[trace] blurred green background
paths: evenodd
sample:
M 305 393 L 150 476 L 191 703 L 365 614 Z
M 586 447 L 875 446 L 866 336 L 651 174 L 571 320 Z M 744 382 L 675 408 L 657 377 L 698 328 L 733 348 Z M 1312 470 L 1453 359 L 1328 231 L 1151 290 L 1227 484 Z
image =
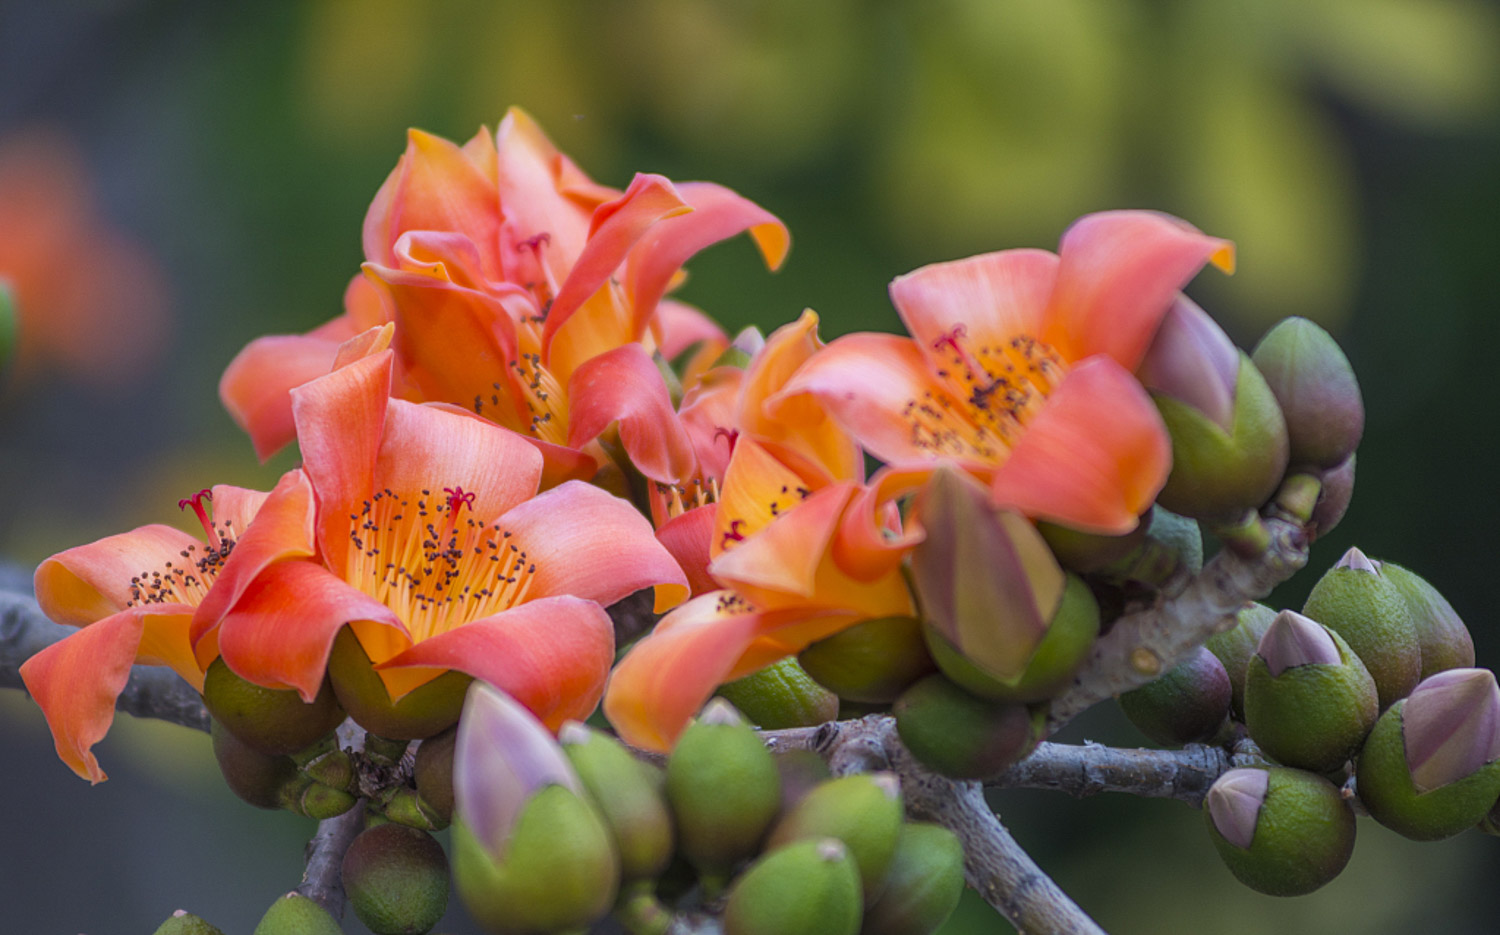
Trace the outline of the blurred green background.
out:
M 1500 665 L 1487 568 L 1500 512 L 1492 481 L 1500 446 L 1494 359 L 1500 208 L 1500 6 L 1478 0 L 821 0 L 462 3 L 337 2 L 229 4 L 111 0 L 0 4 L 0 142 L 43 126 L 77 145 L 105 218 L 156 257 L 170 296 L 171 327 L 154 356 L 111 383 L 38 363 L 0 389 L 0 556 L 30 565 L 57 550 L 148 521 L 180 522 L 175 501 L 217 481 L 269 486 L 291 456 L 261 467 L 216 400 L 217 375 L 241 345 L 261 333 L 305 330 L 332 316 L 359 261 L 363 210 L 402 150 L 408 125 L 463 139 L 519 103 L 597 180 L 622 187 L 637 169 L 728 184 L 784 218 L 794 237 L 784 271 L 766 275 L 747 242 L 719 246 L 695 260 L 682 293 L 733 329 L 752 322 L 768 331 L 810 306 L 822 314 L 824 335 L 898 327 L 884 285 L 922 263 L 1017 245 L 1051 246 L 1074 216 L 1109 207 L 1159 207 L 1239 243 L 1239 273 L 1207 273 L 1189 289 L 1247 347 L 1279 316 L 1308 314 L 1336 332 L 1357 369 L 1370 411 L 1352 513 L 1273 603 L 1298 607 L 1314 577 L 1351 544 L 1415 568 L 1444 590 L 1473 630 L 1481 664 Z M 14 691 L 0 697 L 1 795 L 9 807 L 0 858 L 1 929 L 32 933 L 145 933 L 181 905 L 233 932 L 249 930 L 271 898 L 297 884 L 309 822 L 242 806 L 218 782 L 205 736 L 124 718 L 97 751 L 112 780 L 92 790 L 57 762 L 37 710 Z M 1413 845 L 1366 821 L 1347 873 L 1314 896 L 1280 902 L 1242 890 L 1214 857 L 1197 813 L 1177 803 L 1009 792 L 995 798 L 1003 816 L 1046 869 L 1110 932 L 1493 932 L 1500 842 L 1470 834 L 1442 844 Z M 1143 743 L 1112 710 L 1092 713 L 1062 738 Z M 952 933 L 1006 931 L 981 905 L 952 924 Z M 455 910 L 446 929 L 474 932 Z M 120 338 L 101 325 L 101 348 Z

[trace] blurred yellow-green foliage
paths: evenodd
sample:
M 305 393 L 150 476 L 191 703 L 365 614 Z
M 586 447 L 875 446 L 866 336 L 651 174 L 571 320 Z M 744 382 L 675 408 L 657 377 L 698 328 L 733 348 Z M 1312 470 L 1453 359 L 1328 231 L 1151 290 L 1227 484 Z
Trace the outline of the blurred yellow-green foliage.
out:
M 263 332 L 306 330 L 336 313 L 344 284 L 358 269 L 360 219 L 413 125 L 463 139 L 519 103 L 596 179 L 622 186 L 637 169 L 724 183 L 759 201 L 790 224 L 795 246 L 783 272 L 768 276 L 745 243 L 716 248 L 696 259 L 682 294 L 733 327 L 755 322 L 769 331 L 809 305 L 822 313 L 825 334 L 898 326 L 884 284 L 918 264 L 1016 245 L 1050 246 L 1074 216 L 1107 207 L 1159 207 L 1239 244 L 1237 275 L 1207 274 L 1190 289 L 1247 346 L 1277 317 L 1302 313 L 1328 324 L 1346 345 L 1364 386 L 1370 416 L 1352 515 L 1312 556 L 1324 568 L 1351 542 L 1414 567 L 1443 588 L 1474 629 L 1481 663 L 1500 664 L 1500 636 L 1488 618 L 1487 562 L 1500 516 L 1490 477 L 1500 450 L 1493 362 L 1500 197 L 1500 7 L 1485 0 L 643 0 L 419 3 L 371 0 L 211 4 L 164 0 L 0 4 L 0 139 L 40 126 L 73 139 L 90 171 L 102 215 L 153 255 L 168 278 L 176 323 L 156 365 L 108 393 L 44 368 L 0 389 L 0 554 L 21 562 L 145 521 L 172 521 L 176 499 L 213 482 L 269 484 L 293 456 L 259 466 L 216 402 L 217 375 L 240 345 Z M 0 786 L 18 813 L 0 857 L 0 896 L 14 931 L 147 931 L 180 904 L 242 931 L 297 878 L 303 828 L 291 816 L 253 814 L 213 781 L 206 746 L 120 728 L 100 749 L 112 781 L 90 790 L 53 758 L 35 710 L 11 697 L 0 712 L 9 768 Z M 1215 862 L 1194 812 L 1176 803 L 1009 793 L 996 801 L 1022 840 L 1111 932 L 1492 931 L 1496 847 L 1486 839 L 1413 846 L 1365 822 L 1349 873 L 1317 895 L 1284 903 L 1246 893 Z M 1063 739 L 1143 742 L 1106 711 Z M 996 931 L 993 914 L 968 911 L 952 932 Z M 1297 607 L 1308 582 L 1294 582 L 1276 600 Z

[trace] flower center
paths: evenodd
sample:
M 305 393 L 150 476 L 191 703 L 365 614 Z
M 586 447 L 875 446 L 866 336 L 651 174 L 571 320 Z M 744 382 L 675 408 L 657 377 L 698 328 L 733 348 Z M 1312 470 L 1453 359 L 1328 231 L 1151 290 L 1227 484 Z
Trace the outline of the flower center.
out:
M 131 578 L 129 607 L 151 604 L 184 604 L 195 607 L 201 602 L 234 547 L 235 533 L 228 520 L 216 525 L 204 504 L 212 500 L 211 491 L 204 489 L 192 497 L 178 501 L 179 509 L 192 508 L 204 529 L 208 544 L 200 551 L 198 544 L 191 544 L 179 553 L 181 561 L 166 561 L 161 569 L 141 572 Z
M 414 643 L 504 610 L 524 600 L 537 568 L 524 551 L 500 525 L 482 523 L 472 516 L 474 494 L 456 487 L 443 489 L 443 498 L 423 489 L 414 502 L 387 489 L 375 493 L 351 519 L 350 539 L 354 546 L 349 552 L 346 580 L 392 609 L 406 625 Z
M 939 359 L 935 374 L 944 380 L 957 399 L 930 392 L 908 402 L 902 413 L 909 423 L 913 444 L 936 455 L 975 455 L 993 461 L 1004 457 L 1061 381 L 1068 365 L 1051 346 L 1027 334 L 1017 335 L 1004 342 L 976 345 L 967 339 L 966 329 L 961 323 L 932 342 Z
M 557 444 L 566 445 L 568 430 L 568 408 L 566 395 L 562 387 L 548 369 L 542 365 L 540 355 L 535 353 L 522 353 L 519 359 L 510 363 L 519 378 L 518 382 L 522 391 L 522 401 L 531 417 L 526 431 L 534 437 Z

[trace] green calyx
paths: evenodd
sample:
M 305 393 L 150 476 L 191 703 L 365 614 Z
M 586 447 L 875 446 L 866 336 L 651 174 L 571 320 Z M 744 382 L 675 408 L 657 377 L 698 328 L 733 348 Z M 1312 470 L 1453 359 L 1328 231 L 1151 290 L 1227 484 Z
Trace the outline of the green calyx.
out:
M 1251 603 L 1246 605 L 1236 614 L 1234 626 L 1210 637 L 1204 645 L 1223 664 L 1231 685 L 1231 711 L 1235 719 L 1244 721 L 1244 686 L 1249 659 L 1254 655 L 1263 636 L 1276 616 L 1276 611 L 1262 604 Z
M 662 873 L 672 858 L 674 847 L 674 824 L 662 791 L 664 779 L 659 769 L 636 758 L 616 738 L 571 721 L 564 726 L 559 738 L 563 750 L 610 830 L 620 859 L 620 875 L 623 882 L 654 879 Z
M 1200 520 L 1223 519 L 1260 506 L 1273 494 L 1288 464 L 1287 424 L 1266 381 L 1247 356 L 1241 353 L 1236 386 L 1232 432 L 1226 432 L 1218 423 L 1192 406 L 1164 394 L 1152 394 L 1172 441 L 1172 470 L 1158 499 L 1165 509 Z
M 291 892 L 276 900 L 267 911 L 255 928 L 252 935 L 343 935 L 342 929 L 334 918 L 316 902 L 296 892 Z
M 277 809 L 283 807 L 283 789 L 296 780 L 298 771 L 295 763 L 287 756 L 266 754 L 245 743 L 215 719 L 211 726 L 212 747 L 214 755 L 226 784 L 235 795 L 249 804 L 262 809 Z
M 1357 751 L 1374 724 L 1378 713 L 1376 685 L 1358 656 L 1338 633 L 1324 628 L 1338 650 L 1340 664 L 1298 664 L 1273 677 L 1265 659 L 1255 654 L 1248 662 L 1245 690 L 1245 720 L 1251 736 L 1269 756 L 1286 766 L 1327 773 L 1340 767 Z
M 619 880 L 618 865 L 610 833 L 595 806 L 563 786 L 551 785 L 536 792 L 522 809 L 507 841 L 505 857 L 496 861 L 457 815 L 452 828 L 453 878 L 461 899 L 475 920 L 495 935 L 542 935 L 580 930 L 603 916 L 614 902 Z
M 864 621 L 809 646 L 797 658 L 806 673 L 841 699 L 873 704 L 885 704 L 894 701 L 907 686 L 936 669 L 925 645 L 921 622 L 912 617 L 893 616 Z
M 1221 858 L 1239 881 L 1260 893 L 1276 896 L 1298 896 L 1312 892 L 1334 879 L 1346 866 L 1353 849 L 1355 837 L 1355 816 L 1335 785 L 1312 773 L 1281 767 L 1266 767 L 1269 777 L 1263 801 L 1256 817 L 1253 837 L 1247 849 L 1230 842 L 1217 828 L 1212 803 L 1204 811 L 1210 836 Z
M 1402 719 L 1405 700 L 1400 700 L 1382 715 L 1367 739 L 1357 761 L 1357 791 L 1362 802 L 1376 821 L 1410 839 L 1422 841 L 1437 840 L 1452 836 L 1481 821 L 1500 799 L 1500 760 L 1491 762 L 1466 776 L 1425 792 L 1416 790 L 1407 759 Z
M 982 670 L 967 658 L 932 625 L 923 628 L 927 646 L 940 671 L 952 681 L 972 693 L 991 700 L 1024 703 L 1041 701 L 1051 697 L 1065 687 L 1081 665 L 1099 632 L 1100 616 L 1098 604 L 1088 586 L 1075 574 L 1066 574 L 1062 599 L 1047 628 L 1021 675 L 1010 681 L 999 679 Z
M 449 671 L 403 696 L 399 701 L 393 701 L 370 659 L 351 628 L 345 626 L 335 639 L 328 663 L 329 676 L 340 703 L 354 721 L 371 733 L 396 740 L 412 740 L 430 737 L 452 726 L 457 722 L 471 677 L 456 671 Z
M 1154 681 L 1119 696 L 1119 704 L 1132 723 L 1156 744 L 1175 746 L 1211 739 L 1223 725 L 1230 709 L 1231 687 L 1229 677 L 1221 662 L 1205 648 L 1200 647 L 1188 659 Z
M 1423 578 L 1410 570 L 1389 562 L 1381 562 L 1380 569 L 1383 576 L 1405 601 L 1416 628 L 1421 658 L 1421 679 L 1449 669 L 1472 667 L 1476 661 L 1472 638 L 1462 620 L 1439 591 Z
M 908 822 L 902 826 L 896 849 L 888 870 L 884 890 L 866 912 L 861 935 L 932 935 L 943 925 L 956 909 L 965 884 L 962 846 L 954 834 L 939 825 L 919 822 Z
M 394 823 L 388 823 L 367 829 L 356 837 L 345 854 L 341 869 L 343 886 L 356 915 L 376 935 L 424 935 L 434 928 L 446 910 L 449 888 L 449 875 L 447 859 L 440 845 L 426 832 Z
M 775 825 L 766 843 L 768 851 L 795 841 L 831 838 L 839 840 L 847 847 L 859 870 L 865 902 L 870 903 L 881 893 L 900 835 L 904 813 L 898 782 L 893 773 L 852 775 L 828 780 L 812 790 Z
M 984 779 L 998 774 L 1033 751 L 1044 733 L 1045 716 L 1042 710 L 1033 711 L 1020 703 L 998 702 L 973 695 L 941 675 L 932 675 L 916 683 L 902 695 L 893 710 L 901 741 L 920 762 L 943 775 L 958 779 Z
M 1359 657 L 1374 680 L 1382 711 L 1409 693 L 1421 679 L 1422 657 L 1416 626 L 1406 601 L 1379 570 L 1366 570 L 1364 556 L 1353 549 L 1339 565 L 1329 570 L 1314 586 L 1301 613 L 1340 635 Z M 1347 564 L 1355 554 L 1360 559 L 1353 565 Z
M 225 935 L 221 930 L 197 916 L 182 910 L 177 910 L 154 931 L 153 935 Z
M 742 678 L 720 686 L 716 694 L 728 701 L 752 723 L 763 729 L 779 729 L 814 725 L 838 719 L 838 697 L 811 677 L 798 663 L 797 659 L 789 657 Z
M 704 716 L 684 730 L 666 765 L 666 794 L 677 822 L 679 850 L 704 873 L 725 873 L 735 864 L 755 853 L 780 808 L 780 778 L 772 756 L 756 732 L 733 715 L 733 709 L 721 702 L 711 703 Z
M 205 673 L 203 696 L 205 705 L 214 718 L 246 744 L 266 754 L 281 755 L 298 752 L 324 737 L 343 721 L 344 714 L 326 680 L 313 702 L 304 703 L 296 691 L 265 688 L 241 678 L 219 657 L 212 662 Z
M 765 854 L 738 878 L 730 892 L 724 911 L 725 935 L 857 935 L 862 917 L 860 878 L 856 863 L 842 843 L 831 838 L 794 842 Z

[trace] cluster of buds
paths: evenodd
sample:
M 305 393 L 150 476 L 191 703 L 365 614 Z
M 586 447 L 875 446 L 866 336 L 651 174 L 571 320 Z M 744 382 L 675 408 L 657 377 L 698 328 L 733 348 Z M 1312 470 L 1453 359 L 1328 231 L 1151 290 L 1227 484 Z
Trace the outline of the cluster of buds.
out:
M 1351 549 L 1315 586 L 1301 612 L 1249 605 L 1238 614 L 1234 628 L 1210 638 L 1204 651 L 1163 678 L 1120 698 L 1127 715 L 1156 742 L 1174 744 L 1248 734 L 1269 762 L 1265 768 L 1237 769 L 1219 778 L 1206 800 L 1211 837 L 1232 872 L 1250 887 L 1275 895 L 1300 895 L 1322 886 L 1343 870 L 1353 846 L 1355 822 L 1349 800 L 1356 796 L 1373 819 L 1416 841 L 1445 838 L 1484 821 L 1500 799 L 1500 692 L 1492 671 L 1474 668 L 1472 641 L 1460 618 L 1436 589 L 1414 573 Z
M 487 685 L 475 683 L 461 720 L 454 759 L 454 874 L 459 895 L 480 925 L 499 935 L 576 931 L 613 911 L 633 932 L 664 927 L 674 909 L 721 904 L 727 931 L 747 935 L 934 933 L 955 907 L 963 885 L 961 848 L 951 833 L 936 826 L 906 822 L 895 777 L 885 773 L 833 779 L 820 759 L 770 754 L 755 731 L 724 701 L 714 701 L 686 731 L 662 769 L 639 759 L 610 735 L 571 721 L 555 739 L 529 712 Z

